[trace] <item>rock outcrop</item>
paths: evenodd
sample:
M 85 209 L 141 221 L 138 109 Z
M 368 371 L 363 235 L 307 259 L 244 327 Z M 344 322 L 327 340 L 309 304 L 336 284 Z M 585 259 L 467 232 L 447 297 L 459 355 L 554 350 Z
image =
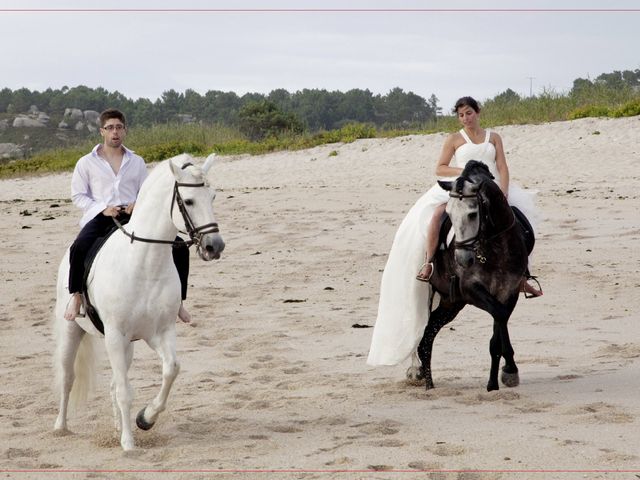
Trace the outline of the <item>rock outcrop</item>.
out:
M 72 128 L 78 131 L 85 129 L 85 128 L 94 133 L 100 128 L 99 119 L 100 114 L 96 111 L 88 110 L 83 111 L 76 108 L 66 108 L 64 114 L 62 121 L 58 124 L 58 128 L 63 130 Z
M 42 122 L 36 118 L 33 118 L 27 115 L 19 114 L 14 120 L 12 124 L 13 128 L 22 128 L 26 127 L 31 128 L 39 128 L 46 127 L 46 124 Z
M 0 143 L 0 159 L 9 159 L 24 158 L 24 152 L 20 146 L 13 143 Z

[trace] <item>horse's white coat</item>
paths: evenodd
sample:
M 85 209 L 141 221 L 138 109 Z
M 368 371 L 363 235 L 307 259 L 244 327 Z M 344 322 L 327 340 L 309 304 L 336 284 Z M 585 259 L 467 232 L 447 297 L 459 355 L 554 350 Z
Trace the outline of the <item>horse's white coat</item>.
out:
M 121 430 L 121 445 L 124 450 L 134 449 L 130 412 L 132 392 L 127 375 L 133 356 L 133 341 L 142 339 L 157 353 L 162 361 L 162 385 L 158 394 L 141 412 L 143 422 L 151 426 L 165 408 L 168 395 L 179 370 L 175 347 L 176 340 L 175 323 L 181 300 L 179 278 L 172 258 L 171 245 L 132 241 L 118 230 L 112 235 L 99 252 L 92 266 L 88 280 L 88 295 L 103 321 L 105 329 L 104 341 L 113 373 L 111 389 L 116 427 Z M 184 154 L 160 163 L 144 182 L 131 218 L 125 229 L 139 237 L 173 241 L 179 229 L 185 231 L 185 223 L 177 206 L 172 206 L 174 182 L 193 184 L 205 182 L 205 187 L 178 187 L 194 227 L 215 222 L 212 204 L 215 194 L 206 183 L 206 174 L 213 162 L 213 155 L 209 157 L 203 167 L 183 165 L 194 162 L 189 155 Z M 75 376 L 75 388 L 81 397 L 87 390 L 87 383 L 92 376 L 92 340 L 78 323 L 65 321 L 63 314 L 70 297 L 67 286 L 68 264 L 68 251 L 60 265 L 58 276 L 56 314 L 57 351 L 55 366 L 60 389 L 60 409 L 55 425 L 55 430 L 65 430 L 67 426 L 67 409 Z M 225 245 L 218 232 L 203 234 L 201 241 L 200 256 L 207 261 L 219 257 Z

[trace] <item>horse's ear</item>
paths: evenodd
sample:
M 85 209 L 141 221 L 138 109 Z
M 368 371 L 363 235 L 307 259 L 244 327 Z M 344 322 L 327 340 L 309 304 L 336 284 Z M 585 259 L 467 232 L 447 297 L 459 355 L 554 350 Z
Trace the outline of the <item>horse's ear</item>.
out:
M 215 160 L 216 155 L 217 154 L 213 153 L 206 158 L 205 162 L 202 167 L 202 170 L 205 176 L 213 164 Z
M 182 173 L 182 168 L 174 163 L 173 158 L 168 160 L 169 165 L 172 173 L 176 180 L 176 181 L 180 181 L 182 177 L 183 171 Z
M 442 188 L 447 191 L 451 191 L 452 190 L 453 182 L 451 181 L 446 181 L 438 180 L 437 182 L 441 187 Z

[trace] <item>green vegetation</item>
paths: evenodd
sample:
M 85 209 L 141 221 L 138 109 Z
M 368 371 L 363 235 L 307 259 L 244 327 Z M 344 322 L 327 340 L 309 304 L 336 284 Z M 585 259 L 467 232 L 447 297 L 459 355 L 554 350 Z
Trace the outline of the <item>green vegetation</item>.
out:
M 346 93 L 311 90 L 290 94 L 285 90 L 275 90 L 268 95 L 248 94 L 242 97 L 243 104 L 234 103 L 235 93 L 209 92 L 203 98 L 191 90 L 179 95 L 175 91 L 166 92 L 156 104 L 144 99 L 134 102 L 137 108 L 152 110 L 161 104 L 165 123 L 147 126 L 133 122 L 126 143 L 147 161 L 156 161 L 184 152 L 200 156 L 213 152 L 223 155 L 236 154 L 261 154 L 274 151 L 304 149 L 324 144 L 353 142 L 357 139 L 455 131 L 460 127 L 454 115 L 440 115 L 437 98 L 433 94 L 427 102 L 414 94 L 395 89 L 387 95 L 374 97 L 368 90 L 352 90 Z M 489 127 L 513 124 L 531 124 L 589 117 L 619 117 L 640 115 L 640 70 L 602 74 L 594 80 L 576 78 L 570 93 L 546 91 L 537 96 L 522 97 L 510 89 L 482 103 L 482 124 Z M 24 160 L 0 163 L 0 177 L 71 170 L 78 159 L 101 140 L 96 133 L 90 140 L 70 133 L 62 148 L 55 148 L 37 153 Z M 174 115 L 205 109 L 213 105 L 232 105 L 234 109 L 233 120 L 186 124 L 170 123 L 168 111 Z M 12 92 L 5 89 L 0 92 L 0 119 L 15 109 L 15 96 L 27 106 L 31 98 L 27 89 Z M 65 91 L 76 96 L 100 93 L 116 106 L 129 101 L 120 94 L 79 87 Z M 42 145 L 47 145 L 44 129 L 29 129 Z M 371 113 L 379 119 L 375 122 L 365 120 Z M 66 105 L 61 99 L 54 96 L 58 105 Z M 330 117 L 332 128 L 323 127 Z M 140 116 L 140 110 L 135 110 L 133 117 Z M 91 108 L 86 104 L 80 108 Z
M 272 102 L 264 100 L 257 102 L 250 102 L 243 106 L 238 114 L 240 131 L 250 139 L 254 141 L 261 140 L 270 137 L 275 137 L 283 134 L 299 134 L 303 132 L 304 128 L 300 120 L 292 112 L 283 112 Z
M 313 134 L 283 134 L 279 136 L 272 136 L 259 141 L 251 141 L 245 138 L 240 131 L 221 126 L 179 125 L 165 125 L 134 129 L 128 133 L 127 145 L 139 154 L 148 162 L 162 160 L 184 152 L 199 156 L 205 156 L 213 152 L 223 155 L 240 154 L 261 154 L 281 150 L 298 150 L 329 143 L 352 142 L 361 138 L 372 138 L 378 135 L 374 126 L 362 124 L 349 124 L 337 130 Z M 19 175 L 56 172 L 72 170 L 79 158 L 90 151 L 100 139 L 96 134 L 95 140 L 87 142 L 83 146 L 66 149 L 54 149 L 37 154 L 28 159 L 14 161 L 0 164 L 0 179 Z

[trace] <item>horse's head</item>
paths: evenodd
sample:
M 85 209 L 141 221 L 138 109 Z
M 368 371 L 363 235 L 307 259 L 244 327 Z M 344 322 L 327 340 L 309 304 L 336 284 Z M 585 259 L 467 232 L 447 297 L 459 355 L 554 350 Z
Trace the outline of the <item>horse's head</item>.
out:
M 459 265 L 466 268 L 474 263 L 476 255 L 474 248 L 477 243 L 481 227 L 481 201 L 480 191 L 482 183 L 461 175 L 454 181 L 438 181 L 441 187 L 449 192 L 450 198 L 445 209 L 451 220 L 455 236 L 455 259 Z
M 477 259 L 483 264 L 486 260 L 480 243 L 507 231 L 514 223 L 514 216 L 503 194 L 486 164 L 470 159 L 461 175 L 455 181 L 449 182 L 439 181 L 440 186 L 449 192 L 450 199 L 447 204 L 446 210 L 451 219 L 456 239 L 454 243 L 456 262 L 463 267 L 470 267 Z
M 171 210 L 172 221 L 178 230 L 188 234 L 195 245 L 199 254 L 203 260 L 208 261 L 219 258 L 226 245 L 219 232 L 219 228 L 214 215 L 213 204 L 216 194 L 207 182 L 206 175 L 213 163 L 214 155 L 210 155 L 201 167 L 190 162 L 192 158 L 186 154 L 169 159 L 169 164 L 175 180 L 174 193 Z

